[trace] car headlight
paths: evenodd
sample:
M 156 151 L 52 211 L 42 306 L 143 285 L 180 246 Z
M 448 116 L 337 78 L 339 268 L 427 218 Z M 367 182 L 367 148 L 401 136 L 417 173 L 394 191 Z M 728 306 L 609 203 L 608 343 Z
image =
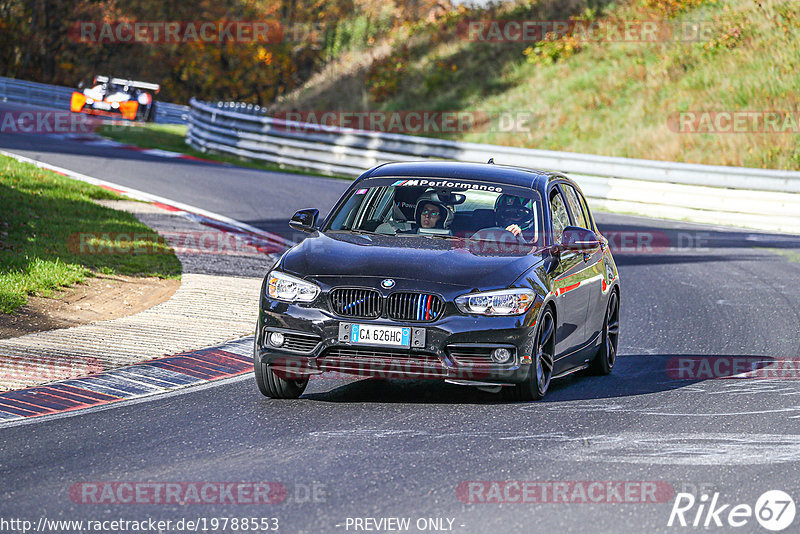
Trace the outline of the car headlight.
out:
M 518 315 L 527 312 L 535 298 L 535 293 L 529 289 L 520 288 L 469 294 L 455 298 L 456 305 L 462 312 L 470 314 L 495 315 Z
M 316 285 L 278 271 L 273 271 L 268 275 L 267 296 L 279 300 L 291 302 L 310 302 L 314 300 L 320 292 L 320 288 Z

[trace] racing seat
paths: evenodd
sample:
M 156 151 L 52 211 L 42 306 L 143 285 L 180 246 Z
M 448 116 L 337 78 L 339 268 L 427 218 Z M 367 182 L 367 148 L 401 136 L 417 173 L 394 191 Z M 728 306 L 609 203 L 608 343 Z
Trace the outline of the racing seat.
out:
M 417 200 L 425 191 L 427 187 L 415 187 L 396 187 L 394 193 L 392 206 L 391 219 L 377 226 L 374 231 L 381 233 L 391 234 L 397 231 L 415 229 L 415 212 Z

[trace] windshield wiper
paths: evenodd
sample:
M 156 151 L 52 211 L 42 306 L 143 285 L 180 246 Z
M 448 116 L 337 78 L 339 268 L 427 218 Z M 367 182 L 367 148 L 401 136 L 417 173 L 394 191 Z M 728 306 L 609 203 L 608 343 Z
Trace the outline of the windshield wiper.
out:
M 342 229 L 343 230 L 333 230 L 329 232 L 334 233 L 344 233 L 362 235 L 388 235 L 380 233 L 357 229 L 350 229 L 346 230 Z

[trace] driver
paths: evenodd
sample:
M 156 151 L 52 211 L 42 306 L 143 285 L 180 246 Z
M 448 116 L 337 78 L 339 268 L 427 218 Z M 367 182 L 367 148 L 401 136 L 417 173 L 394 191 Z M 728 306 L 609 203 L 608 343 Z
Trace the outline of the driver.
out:
M 518 196 L 503 194 L 497 198 L 495 205 L 495 213 L 498 226 L 503 227 L 518 237 L 525 233 L 533 232 L 534 222 L 534 213 L 532 201 Z

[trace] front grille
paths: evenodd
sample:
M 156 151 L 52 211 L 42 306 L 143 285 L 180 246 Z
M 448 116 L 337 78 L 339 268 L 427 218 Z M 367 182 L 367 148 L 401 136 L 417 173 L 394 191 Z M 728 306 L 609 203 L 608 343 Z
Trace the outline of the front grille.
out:
M 488 346 L 449 345 L 446 349 L 450 356 L 457 365 L 477 366 L 498 365 L 491 360 L 491 352 L 498 347 Z M 514 363 L 515 348 L 510 347 L 505 347 L 511 351 L 512 356 L 511 360 L 503 365 L 509 365 Z
M 332 309 L 335 313 L 342 316 L 368 318 L 377 318 L 381 312 L 381 297 L 378 291 L 367 289 L 361 289 L 342 288 L 334 289 L 330 294 L 330 301 Z
M 366 376 L 379 376 L 412 377 L 422 375 L 436 377 L 444 377 L 447 373 L 445 368 L 437 356 L 426 353 L 412 353 L 405 350 L 397 350 L 384 348 L 362 347 L 331 347 L 325 351 L 317 361 L 320 369 L 328 371 L 343 371 Z
M 389 317 L 396 320 L 409 321 L 432 321 L 438 318 L 442 313 L 444 309 L 444 305 L 441 299 L 436 295 L 417 293 L 401 293 L 403 292 L 390 295 L 387 300 L 387 313 Z

